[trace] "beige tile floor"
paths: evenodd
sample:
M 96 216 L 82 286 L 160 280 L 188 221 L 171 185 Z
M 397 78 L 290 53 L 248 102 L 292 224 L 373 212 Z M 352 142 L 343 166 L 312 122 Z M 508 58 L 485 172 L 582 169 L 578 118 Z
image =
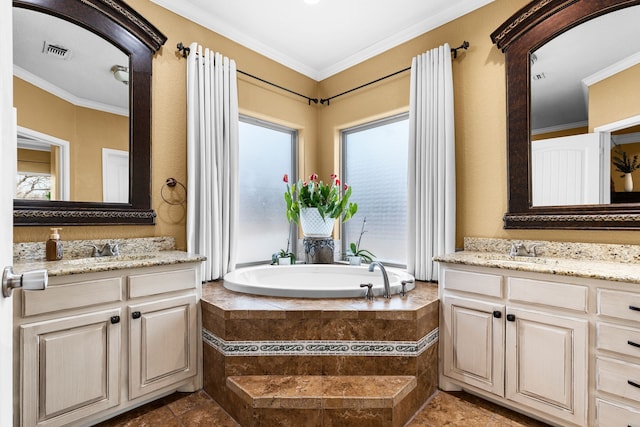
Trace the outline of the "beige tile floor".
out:
M 99 424 L 100 427 L 149 427 L 153 426 L 172 427 L 194 427 L 199 426 L 236 427 L 240 426 L 224 410 L 203 391 L 192 393 L 176 393 Z M 455 393 L 439 392 L 407 423 L 406 427 L 439 427 L 443 426 L 460 427 L 543 427 L 545 424 L 509 410 L 500 407 L 465 393 Z

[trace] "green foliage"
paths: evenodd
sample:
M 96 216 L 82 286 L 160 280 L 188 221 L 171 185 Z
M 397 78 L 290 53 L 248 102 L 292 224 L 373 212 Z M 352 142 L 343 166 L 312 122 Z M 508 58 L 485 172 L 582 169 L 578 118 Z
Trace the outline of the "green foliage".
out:
M 366 216 L 363 221 L 360 234 L 357 243 L 352 242 L 349 246 L 350 252 L 351 255 L 360 257 L 366 262 L 370 263 L 374 259 L 375 255 L 369 251 L 364 249 L 360 249 L 360 244 L 363 236 L 366 232 L 365 228 L 366 222 Z
M 334 218 L 339 218 L 344 222 L 348 221 L 357 211 L 358 207 L 357 204 L 349 201 L 352 191 L 351 187 L 345 184 L 341 189 L 339 179 L 333 174 L 331 184 L 324 184 L 323 181 L 318 181 L 318 176 L 314 173 L 310 177 L 308 182 L 299 180 L 297 184 L 295 184 L 290 187 L 288 183 L 288 175 L 284 176 L 283 181 L 287 184 L 287 188 L 284 194 L 284 198 L 286 203 L 286 215 L 288 221 L 298 223 L 300 212 L 300 208 L 317 208 L 319 213 L 323 219 L 327 217 Z
M 351 255 L 360 257 L 366 262 L 370 263 L 374 259 L 375 255 L 369 251 L 364 249 L 359 249 L 356 244 L 356 243 L 351 242 L 353 243 L 350 243 L 350 249 Z
M 622 150 L 618 146 L 614 150 L 615 155 L 612 157 L 612 162 L 618 171 L 622 173 L 621 177 L 624 177 L 624 174 L 631 173 L 636 170 L 640 169 L 640 165 L 638 162 L 638 154 L 634 155 L 632 159 Z
M 292 252 L 287 252 L 287 250 L 281 249 L 280 251 L 273 254 L 272 255 L 272 260 L 271 265 L 276 265 L 279 263 L 278 260 L 280 258 L 290 258 L 291 260 L 291 265 L 295 264 L 296 260 L 295 254 L 291 253 Z

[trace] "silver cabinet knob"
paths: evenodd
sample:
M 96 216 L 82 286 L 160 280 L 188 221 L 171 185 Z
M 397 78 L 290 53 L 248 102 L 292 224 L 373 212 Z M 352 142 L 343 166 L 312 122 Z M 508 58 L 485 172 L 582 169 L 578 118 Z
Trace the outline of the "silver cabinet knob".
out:
M 21 288 L 25 290 L 45 290 L 48 283 L 48 275 L 47 270 L 35 270 L 27 272 L 23 274 L 15 274 L 12 267 L 10 266 L 4 268 L 2 279 L 2 292 L 4 297 L 10 297 L 14 288 Z

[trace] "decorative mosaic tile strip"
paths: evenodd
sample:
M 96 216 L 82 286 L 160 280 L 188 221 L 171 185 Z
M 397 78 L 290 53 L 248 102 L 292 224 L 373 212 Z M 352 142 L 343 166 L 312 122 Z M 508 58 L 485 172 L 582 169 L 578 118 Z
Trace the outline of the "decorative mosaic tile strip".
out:
M 320 340 L 308 341 L 225 341 L 203 328 L 202 335 L 204 342 L 226 356 L 262 356 L 285 355 L 310 355 L 314 356 L 321 355 L 364 356 L 417 356 L 430 347 L 438 341 L 438 327 L 417 341 L 324 341 Z

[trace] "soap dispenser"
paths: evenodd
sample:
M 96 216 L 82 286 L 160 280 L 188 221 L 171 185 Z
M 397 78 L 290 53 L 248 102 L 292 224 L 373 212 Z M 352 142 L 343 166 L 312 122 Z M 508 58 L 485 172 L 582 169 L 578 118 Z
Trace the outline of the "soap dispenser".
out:
M 63 257 L 63 245 L 58 232 L 63 228 L 51 228 L 51 233 L 47 242 L 46 243 L 46 261 L 52 261 L 61 260 Z

